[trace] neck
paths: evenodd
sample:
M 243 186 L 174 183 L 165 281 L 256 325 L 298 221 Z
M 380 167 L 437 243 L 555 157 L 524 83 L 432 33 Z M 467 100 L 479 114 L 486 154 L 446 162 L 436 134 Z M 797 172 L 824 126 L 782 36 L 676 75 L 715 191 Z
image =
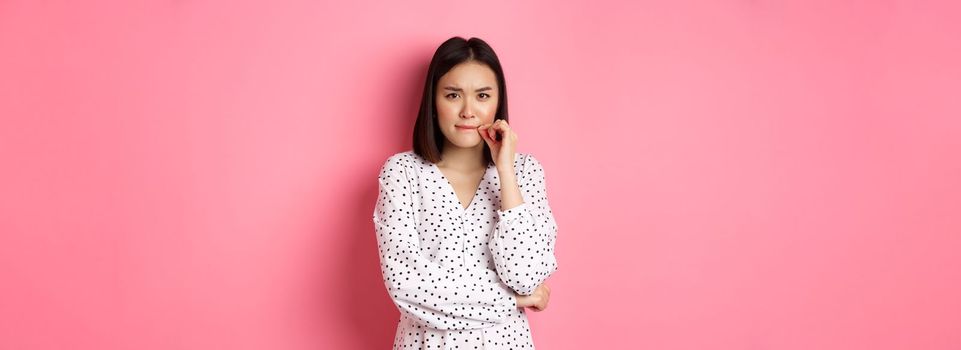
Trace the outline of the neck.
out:
M 445 147 L 441 154 L 442 160 L 436 164 L 441 167 L 450 168 L 461 170 L 470 170 L 487 167 L 486 161 L 483 155 L 484 147 L 484 143 L 479 143 L 476 147 L 467 148 L 459 147 L 449 142 L 445 142 Z

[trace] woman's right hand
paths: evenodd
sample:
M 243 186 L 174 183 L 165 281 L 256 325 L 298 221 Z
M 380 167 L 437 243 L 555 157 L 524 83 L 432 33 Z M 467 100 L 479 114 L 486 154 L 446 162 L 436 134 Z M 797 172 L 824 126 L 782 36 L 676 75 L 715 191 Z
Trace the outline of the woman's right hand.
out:
M 550 295 L 550 288 L 545 284 L 540 284 L 531 295 L 515 295 L 518 307 L 529 307 L 538 312 L 545 310 L 548 306 Z

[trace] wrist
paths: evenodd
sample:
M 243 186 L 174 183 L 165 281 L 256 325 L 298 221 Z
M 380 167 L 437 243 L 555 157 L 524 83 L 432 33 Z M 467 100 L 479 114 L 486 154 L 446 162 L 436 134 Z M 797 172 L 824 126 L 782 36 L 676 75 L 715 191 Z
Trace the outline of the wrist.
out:
M 496 160 L 495 165 L 498 172 L 503 173 L 514 173 L 514 164 L 516 157 L 516 153 L 509 159 L 504 159 L 505 157 L 501 154 Z
M 515 302 L 517 307 L 520 308 L 528 307 L 529 305 L 527 296 L 516 294 L 515 295 Z
M 496 168 L 499 175 L 502 179 L 507 178 L 514 178 L 515 176 L 515 170 L 512 164 L 510 165 L 500 166 L 499 164 Z

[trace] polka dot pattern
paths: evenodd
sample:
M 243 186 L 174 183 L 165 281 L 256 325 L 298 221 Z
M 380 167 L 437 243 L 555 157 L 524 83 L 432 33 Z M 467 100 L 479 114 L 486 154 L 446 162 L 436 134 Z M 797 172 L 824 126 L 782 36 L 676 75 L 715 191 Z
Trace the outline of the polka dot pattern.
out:
M 557 226 L 547 200 L 544 172 L 540 163 L 531 154 L 517 153 L 514 166 L 524 203 L 505 211 L 500 210 L 500 185 L 495 165 L 489 165 L 469 205 L 463 207 L 452 186 L 436 165 L 409 150 L 390 156 L 380 170 L 378 198 L 372 216 L 376 232 L 383 279 L 389 295 L 401 313 L 394 343 L 394 349 L 534 349 L 525 308 L 517 308 L 514 293 L 528 295 L 558 268 L 554 253 Z

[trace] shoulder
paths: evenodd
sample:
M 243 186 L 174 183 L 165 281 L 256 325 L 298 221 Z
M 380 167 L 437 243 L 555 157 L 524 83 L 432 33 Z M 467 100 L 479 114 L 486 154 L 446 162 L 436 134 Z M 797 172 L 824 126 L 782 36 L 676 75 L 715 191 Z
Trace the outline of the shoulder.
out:
M 517 156 L 515 160 L 515 171 L 520 179 L 520 183 L 524 184 L 534 182 L 543 183 L 546 176 L 543 166 L 539 160 L 533 154 L 517 152 Z
M 386 158 L 384 165 L 401 166 L 406 166 L 412 164 L 417 156 L 411 149 L 406 151 L 398 152 L 393 154 Z
M 426 161 L 411 150 L 398 152 L 388 156 L 381 166 L 381 176 L 389 175 L 392 173 L 396 173 L 401 175 L 408 176 L 418 164 Z
M 531 171 L 541 171 L 543 170 L 541 162 L 531 153 L 517 152 L 517 156 L 515 160 L 515 167 L 522 169 L 526 172 Z

